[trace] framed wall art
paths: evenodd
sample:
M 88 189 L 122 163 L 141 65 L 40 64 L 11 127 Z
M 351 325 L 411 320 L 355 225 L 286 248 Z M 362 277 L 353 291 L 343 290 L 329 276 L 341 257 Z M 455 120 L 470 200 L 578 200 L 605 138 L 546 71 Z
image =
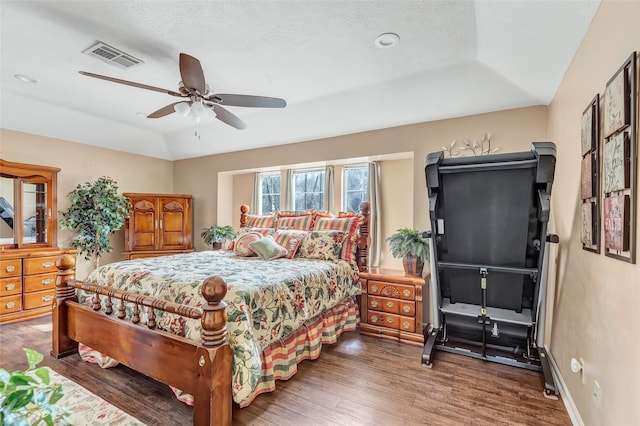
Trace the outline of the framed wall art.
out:
M 635 210 L 636 202 L 637 160 L 638 140 L 637 130 L 638 112 L 637 85 L 637 55 L 635 51 L 622 65 L 608 82 L 604 93 L 602 118 L 603 122 L 602 167 L 603 216 L 604 230 L 604 255 L 635 264 L 637 212 Z
M 582 157 L 581 164 L 581 223 L 582 227 L 581 242 L 584 250 L 600 253 L 600 220 L 599 161 L 600 153 L 598 141 L 600 134 L 599 118 L 600 112 L 600 98 L 598 93 L 583 112 L 581 120 L 581 153 Z

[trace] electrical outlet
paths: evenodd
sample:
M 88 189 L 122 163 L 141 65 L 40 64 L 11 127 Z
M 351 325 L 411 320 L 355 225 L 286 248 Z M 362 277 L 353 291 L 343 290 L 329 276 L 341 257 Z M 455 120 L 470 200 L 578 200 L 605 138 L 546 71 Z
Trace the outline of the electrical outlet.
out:
M 594 380 L 593 391 L 593 402 L 595 407 L 599 409 L 600 404 L 601 390 L 601 388 L 598 382 Z

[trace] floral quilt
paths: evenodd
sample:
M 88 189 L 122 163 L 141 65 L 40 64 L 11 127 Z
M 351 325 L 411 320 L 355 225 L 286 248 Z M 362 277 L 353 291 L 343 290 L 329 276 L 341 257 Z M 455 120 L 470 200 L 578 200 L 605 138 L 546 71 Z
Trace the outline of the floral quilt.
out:
M 105 265 L 92 272 L 86 281 L 151 296 L 186 305 L 201 306 L 206 302 L 200 293 L 201 284 L 209 275 L 218 275 L 228 283 L 228 293 L 224 299 L 227 303 L 227 330 L 233 355 L 233 383 L 242 384 L 234 387 L 234 400 L 240 404 L 251 395 L 261 376 L 261 352 L 271 344 L 286 337 L 309 320 L 330 309 L 347 297 L 359 294 L 361 290 L 357 273 L 349 263 L 341 260 L 333 262 L 313 259 L 279 259 L 267 261 L 256 258 L 239 257 L 228 251 L 206 251 L 187 254 L 134 260 Z M 156 320 L 159 328 L 200 342 L 200 322 L 170 314 L 158 312 Z M 80 303 L 88 299 L 89 293 L 80 294 Z M 126 313 L 131 314 L 132 306 L 128 305 Z

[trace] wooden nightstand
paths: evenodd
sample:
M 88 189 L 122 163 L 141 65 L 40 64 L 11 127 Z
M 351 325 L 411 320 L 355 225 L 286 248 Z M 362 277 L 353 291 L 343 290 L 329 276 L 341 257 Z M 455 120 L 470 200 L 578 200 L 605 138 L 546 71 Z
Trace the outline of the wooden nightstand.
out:
M 372 268 L 368 271 L 359 273 L 362 289 L 360 308 L 361 317 L 360 332 L 363 334 L 423 347 L 424 339 L 422 327 L 423 315 L 423 300 L 422 295 L 425 279 L 415 276 L 405 275 L 404 271 L 378 268 Z

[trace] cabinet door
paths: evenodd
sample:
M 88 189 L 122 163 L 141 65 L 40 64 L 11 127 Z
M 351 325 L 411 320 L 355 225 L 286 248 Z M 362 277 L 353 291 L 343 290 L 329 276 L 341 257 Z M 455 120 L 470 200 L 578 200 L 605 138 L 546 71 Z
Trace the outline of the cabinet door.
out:
M 159 245 L 158 249 L 165 250 L 171 250 L 188 249 L 192 247 L 191 236 L 192 232 L 191 225 L 191 198 L 159 198 L 160 221 L 159 222 Z
M 155 197 L 149 197 L 145 198 L 130 198 L 132 207 L 128 221 L 127 234 L 128 250 L 153 250 L 158 248 L 159 243 L 156 231 L 156 225 L 159 221 Z

